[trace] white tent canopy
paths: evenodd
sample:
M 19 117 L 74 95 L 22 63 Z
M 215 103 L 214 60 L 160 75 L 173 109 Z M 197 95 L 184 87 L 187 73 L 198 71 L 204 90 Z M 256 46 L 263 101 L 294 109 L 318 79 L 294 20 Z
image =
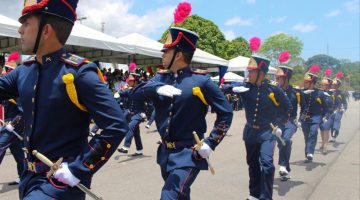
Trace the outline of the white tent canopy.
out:
M 151 57 L 157 59 L 159 63 L 157 64 L 161 64 L 161 60 L 162 54 L 161 49 L 163 48 L 163 44 L 157 41 L 144 36 L 138 33 L 134 33 L 127 35 L 118 39 L 119 42 L 127 45 L 132 46 L 131 52 L 132 51 L 136 52 L 135 59 L 137 64 L 142 63 L 138 60 L 145 59 L 150 59 Z M 194 55 L 193 60 L 193 66 L 198 67 L 204 66 L 207 67 L 210 65 L 227 65 L 228 61 L 226 60 L 206 52 L 201 50 L 197 48 Z M 153 60 L 149 62 L 144 62 L 145 64 L 157 61 Z M 144 57 L 144 55 L 147 56 L 149 57 Z
M 120 43 L 116 38 L 105 34 L 99 31 L 90 28 L 76 22 L 75 25 L 67 42 L 65 48 L 70 52 L 89 58 L 94 58 L 103 61 L 107 62 L 111 62 L 116 61 L 120 63 L 128 63 L 128 55 L 135 53 L 130 50 L 131 48 L 125 44 Z M 18 29 L 21 24 L 15 20 L 9 18 L 2 15 L 0 15 L 0 50 L 3 52 L 10 52 L 16 50 L 20 50 L 20 41 L 19 43 L 20 34 L 18 33 Z
M 226 74 L 225 72 L 224 79 L 227 82 L 242 82 L 244 81 L 244 77 L 243 77 L 232 72 L 227 72 Z M 219 76 L 217 76 L 210 78 L 214 81 L 217 81 L 218 83 L 219 79 Z

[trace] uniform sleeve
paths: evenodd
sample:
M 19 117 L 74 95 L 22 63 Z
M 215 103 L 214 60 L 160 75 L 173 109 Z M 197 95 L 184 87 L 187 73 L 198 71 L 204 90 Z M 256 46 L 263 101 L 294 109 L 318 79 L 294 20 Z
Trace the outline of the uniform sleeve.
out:
M 342 95 L 342 104 L 344 109 L 346 110 L 348 105 L 347 102 L 347 100 L 345 99 L 347 99 L 344 93 L 342 93 L 341 97 Z
M 229 129 L 232 122 L 233 115 L 233 111 L 230 105 L 223 94 L 219 89 L 212 81 L 209 76 L 204 85 L 201 89 L 204 95 L 204 97 L 208 103 L 216 113 L 216 120 L 214 126 L 209 135 L 205 140 L 206 143 L 215 151 L 216 146 L 220 143 L 226 134 Z
M 19 96 L 17 86 L 17 81 L 20 68 L 16 68 L 9 73 L 3 76 L 0 76 L 0 100 L 3 100 L 12 98 L 16 98 Z
M 288 115 L 283 117 L 287 118 L 285 119 L 287 120 L 289 119 L 292 109 L 294 109 L 292 105 L 290 100 L 289 99 L 285 94 L 285 93 L 282 89 L 276 88 L 274 90 L 276 94 L 275 94 L 279 102 L 279 105 L 284 112 L 285 113 Z
M 156 75 L 154 78 L 150 79 L 147 83 L 143 83 L 139 84 L 136 88 L 135 87 L 132 94 L 133 99 L 138 100 L 145 101 L 152 100 L 150 101 L 155 101 L 162 100 L 169 97 L 160 96 L 157 92 L 157 88 L 162 86 L 166 85 L 166 84 L 160 81 L 160 75 Z
M 325 117 L 328 112 L 329 104 L 328 106 L 328 101 L 327 101 L 324 93 L 322 92 L 320 92 L 322 103 L 322 117 Z
M 69 166 L 70 171 L 80 180 L 93 174 L 110 158 L 128 131 L 128 125 L 123 115 L 123 114 L 110 91 L 103 82 L 101 82 L 96 72 L 96 66 L 90 66 L 87 65 L 82 67 L 78 72 L 75 80 L 75 84 L 78 94 L 78 96 L 81 102 L 87 109 L 91 118 L 94 120 L 98 127 L 102 130 L 100 134 L 93 137 L 89 142 L 89 146 L 84 148 L 82 153 L 78 155 L 74 162 L 70 163 Z

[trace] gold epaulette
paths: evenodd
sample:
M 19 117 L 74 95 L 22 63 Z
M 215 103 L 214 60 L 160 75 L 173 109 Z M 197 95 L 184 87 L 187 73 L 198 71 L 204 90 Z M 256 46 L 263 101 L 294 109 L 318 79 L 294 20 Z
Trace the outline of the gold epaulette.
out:
M 193 87 L 192 89 L 193 95 L 198 97 L 205 105 L 209 105 L 205 99 L 205 98 L 202 92 L 200 87 Z
M 74 54 L 66 53 L 67 54 L 63 54 L 63 56 L 59 59 L 63 62 L 72 66 L 77 67 L 81 66 L 84 63 L 88 61 L 88 59 L 86 58 L 81 57 Z
M 275 97 L 274 92 L 270 92 L 269 96 L 270 100 L 274 103 L 274 105 L 278 107 L 280 105 L 277 101 Z

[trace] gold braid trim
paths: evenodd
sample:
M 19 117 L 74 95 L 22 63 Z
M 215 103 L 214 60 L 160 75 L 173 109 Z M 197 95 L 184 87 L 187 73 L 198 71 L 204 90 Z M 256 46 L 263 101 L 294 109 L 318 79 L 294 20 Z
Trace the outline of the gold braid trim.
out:
M 205 99 L 203 94 L 200 88 L 201 87 L 196 87 L 192 88 L 193 95 L 197 96 L 205 105 L 209 105 Z
M 277 101 L 273 92 L 270 92 L 269 96 L 270 100 L 274 103 L 274 105 L 278 107 L 279 105 L 279 103 Z
M 296 92 L 297 101 L 300 106 L 301 99 L 300 96 L 300 92 Z
M 74 75 L 70 73 L 63 75 L 62 78 L 63 81 L 66 85 L 66 90 L 69 97 L 72 103 L 74 103 L 79 109 L 83 111 L 87 111 L 86 107 L 80 104 L 78 100 L 76 89 L 74 83 Z
M 105 83 L 107 81 L 105 81 L 102 73 L 100 69 L 98 67 L 97 69 L 97 73 L 100 80 Z
M 322 104 L 322 102 L 320 98 L 319 97 L 315 100 L 320 104 Z
M 332 97 L 332 103 L 335 104 L 335 95 L 330 96 Z

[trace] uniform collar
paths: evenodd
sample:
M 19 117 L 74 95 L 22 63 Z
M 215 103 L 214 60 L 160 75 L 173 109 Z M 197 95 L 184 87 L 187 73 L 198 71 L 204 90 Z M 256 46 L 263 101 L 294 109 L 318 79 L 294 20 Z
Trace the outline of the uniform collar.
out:
M 64 48 L 60 48 L 60 49 L 54 52 L 47 54 L 42 57 L 42 60 L 43 66 L 47 66 L 47 65 L 59 60 L 60 57 L 64 56 L 65 52 L 66 52 Z
M 188 74 L 191 73 L 191 70 L 189 66 L 186 67 L 178 70 L 177 70 L 176 74 L 178 75 L 176 76 L 180 76 L 184 74 Z

